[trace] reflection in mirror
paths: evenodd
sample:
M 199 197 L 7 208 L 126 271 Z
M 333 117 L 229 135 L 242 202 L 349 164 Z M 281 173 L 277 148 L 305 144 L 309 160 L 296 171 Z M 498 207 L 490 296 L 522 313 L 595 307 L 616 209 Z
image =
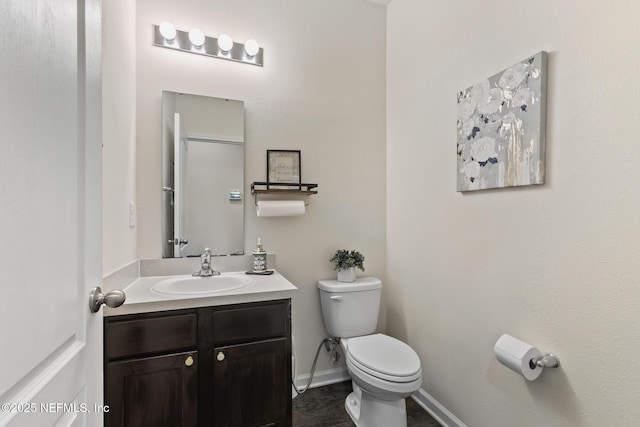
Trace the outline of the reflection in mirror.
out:
M 213 255 L 240 255 L 244 252 L 244 105 L 241 101 L 163 91 L 162 104 L 162 179 L 163 257 L 199 256 L 206 248 L 210 248 Z

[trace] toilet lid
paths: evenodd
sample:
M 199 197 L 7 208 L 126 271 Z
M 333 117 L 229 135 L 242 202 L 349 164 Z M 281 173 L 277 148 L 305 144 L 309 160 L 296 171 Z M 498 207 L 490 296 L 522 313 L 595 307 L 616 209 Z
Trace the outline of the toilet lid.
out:
M 381 334 L 370 335 L 352 338 L 348 342 L 348 355 L 355 365 L 372 374 L 387 379 L 401 381 L 411 381 L 421 376 L 420 361 L 414 350 L 409 346 L 403 342 L 391 337 Z

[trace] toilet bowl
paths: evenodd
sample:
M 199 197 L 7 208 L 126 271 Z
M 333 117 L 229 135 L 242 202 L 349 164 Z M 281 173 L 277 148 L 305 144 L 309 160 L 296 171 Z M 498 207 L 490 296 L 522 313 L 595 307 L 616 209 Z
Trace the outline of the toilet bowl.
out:
M 414 350 L 403 342 L 387 335 L 374 333 L 378 317 L 381 283 L 377 278 L 361 278 L 352 283 L 346 283 L 329 280 L 318 281 L 318 287 L 320 291 L 323 317 L 329 334 L 340 339 L 348 370 L 352 380 L 353 392 L 348 395 L 345 401 L 345 407 L 357 427 L 406 427 L 406 408 L 405 399 L 419 389 L 422 383 L 422 377 L 420 361 Z
M 366 388 L 369 393 L 386 400 L 408 397 L 420 387 L 422 379 L 420 361 L 414 350 L 406 344 L 394 338 L 381 334 L 375 334 L 366 336 L 341 340 L 345 351 L 348 368 L 361 388 Z
M 394 338 L 381 334 L 375 334 L 360 337 L 343 339 L 341 342 L 346 358 L 348 370 L 352 379 L 354 391 L 345 399 L 345 408 L 357 426 L 362 427 L 374 427 L 383 426 L 406 427 L 406 405 L 404 399 L 412 394 L 421 386 L 422 378 L 419 358 L 413 349 L 404 343 Z

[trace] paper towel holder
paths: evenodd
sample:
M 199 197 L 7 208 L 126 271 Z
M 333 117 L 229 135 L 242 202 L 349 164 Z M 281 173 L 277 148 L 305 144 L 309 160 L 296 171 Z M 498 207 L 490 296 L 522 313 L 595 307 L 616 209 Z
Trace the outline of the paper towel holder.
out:
M 254 194 L 254 203 L 257 208 L 258 205 L 257 194 Z M 305 208 L 307 206 L 310 206 L 308 205 L 310 204 L 305 202 L 304 204 Z
M 250 187 L 251 188 L 251 192 L 254 196 L 254 202 L 257 207 L 257 198 L 259 194 L 280 194 L 303 195 L 313 195 L 318 193 L 317 188 L 319 184 L 311 184 L 307 183 L 297 184 L 284 184 L 278 183 L 278 184 L 266 182 L 253 182 Z M 307 202 L 304 206 L 308 206 Z
M 551 353 L 546 353 L 541 357 L 537 359 L 530 359 L 530 366 L 533 370 L 536 366 L 543 368 L 557 368 L 560 366 L 560 362 L 558 358 L 555 354 Z

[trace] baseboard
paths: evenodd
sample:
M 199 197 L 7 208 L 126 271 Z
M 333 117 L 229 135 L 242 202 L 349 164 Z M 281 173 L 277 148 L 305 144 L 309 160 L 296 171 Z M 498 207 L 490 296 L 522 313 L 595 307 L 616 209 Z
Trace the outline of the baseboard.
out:
M 411 397 L 424 409 L 444 427 L 467 427 L 466 425 L 429 394 L 421 388 L 414 393 Z
M 350 380 L 350 378 L 346 367 L 338 368 L 315 372 L 310 388 L 313 388 L 328 385 Z M 297 376 L 295 382 L 298 389 L 305 388 L 309 379 L 309 374 Z

